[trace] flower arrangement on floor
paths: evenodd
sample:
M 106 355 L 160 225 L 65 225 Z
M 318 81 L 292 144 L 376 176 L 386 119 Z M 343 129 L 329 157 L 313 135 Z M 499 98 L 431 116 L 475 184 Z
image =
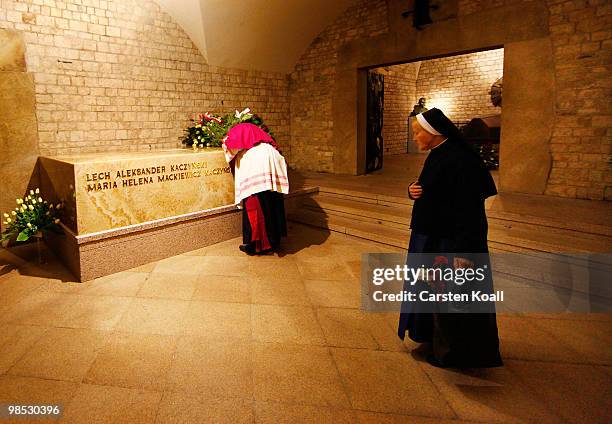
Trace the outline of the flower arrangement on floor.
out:
M 256 125 L 269 134 L 274 138 L 274 136 L 270 129 L 265 125 L 262 118 L 256 114 L 251 113 L 251 109 L 247 108 L 240 112 L 236 110 L 234 114 L 229 114 L 222 116 L 216 116 L 208 112 L 204 114 L 194 115 L 193 120 L 193 125 L 186 129 L 186 136 L 183 141 L 185 145 L 196 149 L 200 147 L 220 147 L 229 130 L 234 126 L 241 123 L 250 123 Z
M 49 230 L 58 233 L 62 233 L 62 229 L 58 225 L 60 221 L 57 217 L 57 211 L 63 207 L 59 203 L 55 206 L 40 198 L 40 191 L 37 187 L 35 190 L 30 190 L 30 194 L 24 199 L 16 199 L 17 207 L 10 214 L 4 213 L 4 221 L 3 223 L 6 227 L 2 234 L 2 241 L 8 240 L 17 234 L 16 241 L 26 241 L 32 236 L 40 237 L 43 231 Z

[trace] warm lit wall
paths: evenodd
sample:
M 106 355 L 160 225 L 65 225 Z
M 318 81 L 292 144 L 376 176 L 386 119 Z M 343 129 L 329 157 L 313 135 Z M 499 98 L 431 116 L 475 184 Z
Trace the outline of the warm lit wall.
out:
M 407 118 L 420 97 L 426 97 L 428 108 L 439 107 L 454 121 L 468 121 L 473 118 L 492 115 L 501 113 L 501 108 L 495 107 L 491 104 L 489 92 L 491 84 L 503 75 L 503 49 L 488 51 L 379 68 L 375 71 L 384 74 L 384 106 L 383 129 L 384 151 L 385 155 L 406 153 L 407 127 Z
M 492 115 L 501 113 L 501 108 L 495 107 L 491 104 L 489 92 L 491 85 L 503 75 L 503 49 L 494 50 L 423 61 L 422 60 L 416 84 L 416 96 L 427 98 L 427 108 L 438 107 L 454 121 L 468 121 L 475 117 Z
M 386 0 L 361 0 L 355 6 L 351 7 L 313 40 L 296 65 L 290 81 L 291 103 L 291 164 L 299 169 L 333 172 L 333 148 L 331 141 L 333 127 L 332 108 L 332 96 L 335 85 L 335 76 L 337 60 L 337 50 L 344 42 L 361 38 L 373 37 L 388 30 L 386 18 Z
M 415 103 L 416 83 L 419 63 L 412 63 L 385 67 L 374 70 L 384 75 L 384 100 L 383 131 L 382 131 L 384 150 L 384 155 L 407 153 L 407 128 L 408 117 Z
M 609 170 L 611 113 L 608 64 L 612 45 L 611 23 L 612 9 L 605 0 L 578 1 L 544 0 L 537 1 L 503 0 L 459 0 L 455 16 L 432 26 L 426 38 L 415 36 L 412 47 L 404 47 L 398 39 L 378 35 L 387 33 L 391 21 L 399 19 L 395 16 L 386 16 L 385 7 L 392 4 L 398 11 L 402 7 L 399 1 L 384 2 L 364 1 L 349 10 L 316 38 L 297 64 L 290 85 L 292 115 L 291 126 L 292 149 L 296 154 L 294 162 L 299 168 L 343 172 L 360 172 L 355 154 L 343 155 L 359 143 L 354 111 L 346 118 L 340 118 L 340 110 L 354 103 L 353 96 L 346 96 L 350 102 L 341 101 L 335 119 L 330 112 L 341 93 L 357 91 L 350 66 L 373 66 L 425 57 L 428 51 L 450 50 L 455 45 L 468 44 L 471 50 L 492 46 L 499 40 L 492 31 L 496 29 L 512 40 L 505 48 L 516 58 L 527 52 L 525 59 L 532 62 L 529 72 L 538 72 L 536 51 L 544 51 L 545 70 L 540 77 L 547 87 L 533 86 L 538 91 L 538 104 L 554 99 L 552 106 L 546 105 L 546 127 L 538 137 L 537 156 L 530 152 L 531 134 L 520 134 L 520 138 L 530 141 L 514 144 L 515 151 L 506 151 L 508 172 L 504 172 L 505 186 L 517 191 L 589 199 L 612 199 L 612 174 Z M 520 78 L 521 69 L 528 69 L 514 59 L 511 64 L 515 78 Z M 530 189 L 529 176 L 539 165 L 538 184 Z M 528 107 L 530 92 L 511 93 L 518 97 Z M 482 22 L 489 32 L 473 32 L 474 22 Z M 450 40 L 445 32 L 451 27 L 455 29 L 456 40 Z M 371 62 L 368 58 L 376 56 L 376 51 L 382 51 L 380 62 Z M 402 51 L 418 51 L 417 57 L 401 56 Z M 517 87 L 528 85 L 538 79 L 530 73 L 529 84 L 517 83 Z M 502 133 L 511 143 L 518 134 Z M 513 127 L 516 128 L 519 111 L 514 111 Z M 531 160 L 527 166 L 521 155 L 527 155 Z M 544 12 L 531 15 L 523 13 L 527 10 Z M 340 62 L 339 57 L 348 58 L 354 62 Z M 461 26 L 467 21 L 472 23 L 469 29 Z M 549 156 L 553 161 L 548 175 Z M 532 40 L 534 28 L 538 38 Z M 446 34 L 446 38 L 440 39 L 438 34 Z M 373 28 L 368 32 L 363 32 L 363 28 Z M 339 127 L 340 121 L 348 123 Z
M 14 29 L 22 33 L 25 40 L 27 71 L 34 76 L 39 144 L 41 155 L 70 154 L 88 152 L 142 150 L 177 147 L 192 114 L 209 110 L 220 113 L 250 106 L 263 116 L 274 131 L 285 153 L 289 155 L 289 105 L 287 76 L 280 73 L 267 73 L 207 66 L 203 57 L 183 30 L 154 2 L 147 0 L 28 0 L 24 1 L 4 0 L 0 3 L 0 27 Z
M 549 0 L 551 41 L 555 60 L 556 98 L 556 120 L 550 146 L 553 162 L 546 193 L 570 197 L 612 200 L 612 170 L 609 164 L 612 138 L 612 112 L 610 76 L 610 65 L 612 57 L 612 5 L 607 0 L 591 0 L 587 2 L 565 2 Z

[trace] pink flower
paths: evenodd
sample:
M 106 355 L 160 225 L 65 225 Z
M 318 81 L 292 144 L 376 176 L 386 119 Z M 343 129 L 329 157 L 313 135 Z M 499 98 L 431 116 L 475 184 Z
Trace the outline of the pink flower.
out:
M 443 256 L 436 256 L 434 259 L 434 260 L 433 267 L 445 265 L 443 266 L 448 266 L 449 262 L 447 257 Z

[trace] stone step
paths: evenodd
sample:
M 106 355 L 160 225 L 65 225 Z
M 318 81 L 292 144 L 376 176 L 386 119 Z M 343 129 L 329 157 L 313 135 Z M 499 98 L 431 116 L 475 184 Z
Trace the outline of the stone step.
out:
M 527 214 L 522 214 L 505 211 L 494 208 L 487 208 L 487 215 L 489 219 L 494 219 L 531 224 L 556 229 L 560 229 L 573 231 L 601 236 L 612 237 L 612 225 L 605 225 L 583 222 L 578 219 L 580 217 L 565 217 L 569 219 L 563 219 L 549 216 L 545 217 Z M 319 194 L 326 197 L 357 201 L 365 203 L 401 207 L 402 205 L 411 207 L 414 202 L 407 197 L 392 196 L 363 191 L 325 186 L 319 186 Z
M 307 209 L 302 210 L 288 214 L 288 219 L 292 221 L 349 235 L 401 248 L 406 248 L 409 237 L 409 230 L 405 230 L 364 222 L 357 221 L 354 219 L 336 215 L 328 215 L 323 212 L 319 212 Z
M 354 190 L 336 187 L 323 186 L 319 186 L 319 193 L 326 196 L 360 201 L 366 203 L 370 203 L 393 206 L 412 205 L 413 201 L 408 198 L 407 195 L 403 197 L 381 194 L 370 192 Z M 313 183 L 309 183 L 310 186 L 317 185 Z
M 491 231 L 504 231 L 503 238 L 513 240 L 511 244 L 515 245 L 521 239 L 528 239 L 530 245 L 536 246 L 534 250 L 544 250 L 567 251 L 575 248 L 582 252 L 591 251 L 609 251 L 612 245 L 612 238 L 606 236 L 551 226 L 544 226 L 539 223 L 520 221 L 518 216 L 511 220 L 506 216 L 500 219 L 500 215 L 489 211 L 489 226 Z M 310 197 L 302 206 L 314 211 L 370 223 L 401 229 L 408 230 L 410 221 L 411 205 L 392 206 L 379 204 L 346 198 L 340 198 L 324 193 Z
M 308 198 L 303 204 L 304 208 L 317 212 L 323 212 L 329 215 L 340 216 L 374 224 L 379 224 L 401 229 L 408 230 L 410 222 L 410 210 L 406 205 L 396 206 L 385 205 L 346 198 L 331 196 L 324 194 L 320 194 Z
M 340 232 L 399 247 L 405 248 L 409 238 L 409 212 L 405 208 L 393 207 L 340 199 L 331 199 L 326 196 L 316 195 L 304 202 L 300 210 L 290 215 L 290 219 L 307 224 Z M 553 231 L 549 228 L 527 223 L 503 221 L 505 220 L 489 219 L 489 240 L 491 246 L 502 251 L 531 251 L 552 253 L 561 252 L 581 253 L 610 251 L 610 238 L 560 229 Z

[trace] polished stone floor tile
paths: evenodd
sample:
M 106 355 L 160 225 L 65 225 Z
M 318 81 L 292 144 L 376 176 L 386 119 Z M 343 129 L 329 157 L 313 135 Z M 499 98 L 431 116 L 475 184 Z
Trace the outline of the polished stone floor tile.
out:
M 83 423 L 94 424 L 109 424 L 113 423 L 138 424 L 154 423 L 156 414 L 162 394 L 158 392 L 151 392 L 140 390 L 115 387 L 81 384 L 70 403 L 66 407 L 62 423 L 79 424 Z
M 195 291 L 192 298 L 193 300 L 213 302 L 226 302 L 251 303 L 253 287 L 256 278 L 250 277 L 224 276 L 200 274 L 197 279 Z
M 338 280 L 304 280 L 305 289 L 309 298 L 313 305 L 327 307 L 350 308 L 359 308 L 361 304 L 360 286 L 358 282 L 354 280 L 336 281 Z
M 76 300 L 70 304 L 70 307 L 59 321 L 59 325 L 63 327 L 76 328 L 84 328 L 104 330 L 110 330 L 114 328 L 128 308 L 132 301 L 132 298 L 126 297 L 92 296 L 74 295 Z
M 22 325 L 59 326 L 67 314 L 78 299 L 75 295 L 59 293 L 32 291 L 20 301 L 7 308 L 1 318 L 3 322 Z
M 183 329 L 183 324 L 190 302 L 180 300 L 156 299 L 134 298 L 120 320 L 115 327 L 116 331 L 166 335 L 177 335 L 181 333 Z
M 198 257 L 199 264 L 198 269 L 198 274 L 205 275 L 220 275 L 227 276 L 244 277 L 250 275 L 249 259 L 246 255 L 238 257 L 232 256 L 217 256 L 209 254 L 203 257 Z
M 355 279 L 346 264 L 329 258 L 323 259 L 314 259 L 313 258 L 296 260 L 296 263 L 303 278 L 303 279 L 320 280 L 341 280 L 339 281 Z
M 405 351 L 407 346 L 398 338 L 392 328 L 388 326 L 385 317 L 380 314 L 364 312 L 356 309 L 324 308 L 317 308 L 317 316 L 325 337 L 327 345 L 337 347 L 361 348 L 375 350 Z
M 84 383 L 157 391 L 163 391 L 165 387 L 167 374 L 171 364 L 178 338 L 177 336 L 166 336 L 142 334 L 115 333 L 110 335 L 106 344 L 99 352 L 84 378 Z
M 240 424 L 254 423 L 253 405 L 253 401 L 248 399 L 230 398 L 214 398 L 215 393 L 194 394 L 171 392 L 164 392 L 157 415 L 156 423 L 161 424 L 197 423 Z
M 607 365 L 612 365 L 612 327 L 612 322 L 603 320 L 566 320 L 540 319 L 535 321 L 537 326 L 551 335 L 561 344 L 567 346 L 575 352 L 574 356 L 571 358 L 571 362 L 582 363 L 589 363 Z
M 83 329 L 51 328 L 9 369 L 8 374 L 80 382 L 89 369 L 95 358 L 108 339 L 109 333 L 104 331 Z
M 66 381 L 8 375 L 0 376 L 0 402 L 4 403 L 25 404 L 46 404 L 67 406 L 67 405 L 78 389 L 79 383 Z M 22 418 L 19 422 L 25 422 Z
M 236 340 L 232 341 L 207 339 L 200 337 L 184 336 L 179 339 L 172 364 L 168 373 L 166 391 L 206 395 L 210 397 L 253 399 L 253 360 L 254 350 L 252 342 Z
M 197 256 L 179 255 L 158 261 L 152 273 L 162 273 L 169 274 L 167 273 L 179 274 L 198 275 L 205 267 L 205 262 L 203 257 Z
M 348 408 L 350 404 L 333 360 L 327 348 L 318 346 L 305 346 L 292 344 L 270 343 L 257 343 L 254 347 L 253 357 L 254 365 L 254 389 L 255 399 L 259 401 L 274 401 L 284 403 L 329 406 Z
M 560 342 L 552 336 L 552 334 L 538 325 L 536 321 L 528 318 L 505 316 L 500 316 L 498 319 L 498 324 L 500 343 L 500 350 L 504 358 L 549 361 L 572 361 L 572 358 L 576 358 L 577 352 L 565 343 Z
M 37 341 L 44 335 L 48 328 L 36 326 L 24 326 L 18 325 L 6 324 L 0 326 L 0 374 L 3 374 L 25 354 L 33 345 Z
M 325 424 L 351 424 L 356 422 L 356 414 L 353 410 L 329 407 L 282 403 L 257 401 L 255 404 L 255 419 L 256 423 L 269 424 L 318 423 Z
M 79 293 L 85 295 L 114 296 L 131 297 L 135 296 L 146 279 L 149 274 L 137 272 L 129 272 L 127 271 L 99 278 L 92 281 L 83 283 L 86 287 Z
M 252 334 L 252 314 L 251 310 L 252 306 L 249 304 L 225 302 L 208 302 L 192 301 L 189 304 L 183 319 L 180 324 L 181 329 L 180 333 L 186 335 L 202 336 L 210 338 L 229 338 L 250 339 Z
M 253 287 L 252 302 L 259 304 L 297 305 L 311 305 L 310 300 L 307 294 L 304 284 L 301 280 L 281 279 L 271 279 L 260 277 L 252 281 Z
M 297 343 L 302 344 L 325 345 L 325 340 L 321 328 L 317 321 L 315 313 L 313 308 L 305 306 L 261 305 L 254 304 L 252 307 L 252 314 L 253 336 L 255 340 L 264 342 Z
M 609 394 L 612 386 L 612 377 L 596 367 L 588 365 L 519 361 L 507 361 L 507 368 L 513 373 L 518 376 L 522 383 L 529 387 L 537 397 L 538 401 L 566 421 L 572 423 L 606 423 L 610 421 L 610 412 L 612 408 L 612 399 Z
M 429 378 L 460 419 L 493 423 L 521 423 L 526 422 L 549 423 L 559 423 L 560 419 L 554 412 L 546 408 L 537 395 L 537 392 L 533 392 L 509 371 L 505 368 L 478 369 L 465 371 L 435 368 L 427 363 L 419 361 L 418 365 L 423 369 Z
M 348 392 L 353 408 L 363 410 L 444 418 L 454 418 L 455 414 L 446 401 L 431 382 L 427 376 L 408 353 L 365 350 L 366 349 L 349 349 L 331 348 L 332 353 Z
M 189 274 L 176 274 L 172 273 L 154 272 L 144 282 L 137 294 L 137 297 L 150 298 L 170 299 L 191 300 L 198 284 L 198 276 Z

